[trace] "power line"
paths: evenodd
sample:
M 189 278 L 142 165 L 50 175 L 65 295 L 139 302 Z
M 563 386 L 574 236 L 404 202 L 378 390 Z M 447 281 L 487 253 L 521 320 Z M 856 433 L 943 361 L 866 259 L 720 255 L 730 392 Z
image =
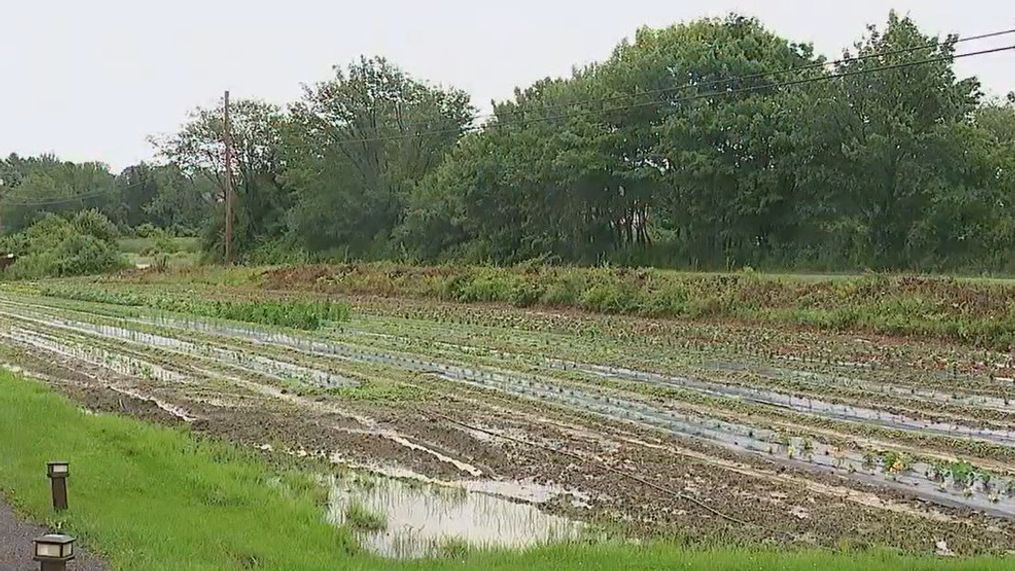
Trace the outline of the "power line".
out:
M 43 206 L 65 203 L 75 202 L 100 197 L 107 195 L 111 196 L 121 192 L 144 186 L 145 182 L 140 182 L 121 187 L 115 186 L 111 188 L 97 191 L 91 191 L 64 198 L 59 198 L 37 201 L 7 201 L 0 197 L 0 207 L 9 207 L 13 206 L 20 207 Z
M 233 219 L 233 204 L 234 196 L 232 178 L 232 141 L 230 129 L 230 117 L 229 113 L 230 105 L 229 91 L 224 91 L 223 109 L 223 118 L 224 122 L 223 135 L 225 172 L 224 170 L 225 188 L 224 252 L 225 264 L 230 265 L 232 261 Z
M 836 60 L 824 61 L 767 72 L 762 72 L 741 76 L 714 80 L 697 84 L 675 86 L 604 97 L 580 100 L 575 102 L 544 106 L 540 109 L 549 109 L 574 106 L 578 104 L 597 103 L 630 98 L 709 87 L 730 83 L 800 72 L 806 70 L 823 68 L 888 56 L 904 54 L 944 46 L 953 46 L 960 43 L 983 40 L 1006 35 L 1015 34 L 1015 28 L 1002 30 L 949 40 L 937 41 L 909 47 L 842 58 Z M 495 118 L 500 116 L 496 113 L 477 114 L 476 119 Z M 504 115 L 520 114 L 520 112 L 508 112 Z
M 478 126 L 435 130 L 384 136 L 347 139 L 332 141 L 333 144 L 356 144 L 408 139 L 426 136 L 476 132 L 493 129 L 559 120 L 595 114 L 627 110 L 664 104 L 670 105 L 715 97 L 735 95 L 835 79 L 858 76 L 918 66 L 933 63 L 1015 50 L 1015 45 L 1001 47 L 899 63 L 854 71 L 844 72 L 760 85 L 701 93 L 674 99 L 645 101 L 604 109 L 582 110 L 577 112 L 531 118 L 525 120 L 490 123 Z M 728 81 L 736 81 L 736 77 Z
M 915 52 L 923 50 L 1015 34 L 1015 27 L 1002 30 L 953 39 L 940 40 L 909 47 L 863 54 L 827 61 L 821 61 L 799 66 L 696 83 L 596 98 L 586 98 L 566 103 L 543 105 L 538 109 L 546 110 L 572 107 L 594 103 L 600 103 L 646 96 L 679 92 L 718 86 L 731 83 L 795 73 L 812 69 L 819 69 L 872 59 Z M 524 114 L 521 109 L 499 113 L 495 112 L 475 115 L 472 120 L 502 119 Z M 439 130 L 440 134 L 458 131 L 478 130 L 491 124 L 487 123 L 461 129 Z M 353 139 L 352 142 L 372 142 L 378 138 Z M 414 136 L 412 134 L 388 136 L 391 137 Z M 941 56 L 943 60 L 958 56 Z
M 20 202 L 8 201 L 0 199 L 0 207 L 8 207 L 17 206 L 21 207 L 44 206 L 81 201 L 106 195 L 112 195 L 116 191 L 121 189 L 116 189 L 112 190 L 104 190 L 78 194 L 71 197 L 56 199 L 37 201 L 24 201 Z
M 858 76 L 945 61 L 1015 50 L 1015 45 L 911 61 L 848 72 L 842 72 L 773 83 L 700 93 L 674 99 L 659 99 L 634 103 L 602 109 L 591 109 L 514 121 L 506 121 L 456 128 L 440 129 L 394 135 L 336 140 L 333 144 L 355 144 L 401 140 L 429 136 L 453 134 L 462 135 L 485 130 L 553 121 L 602 113 L 608 113 L 665 104 L 670 105 L 707 98 L 734 95 L 848 77 Z M 1015 28 L 950 40 L 940 41 L 894 50 L 866 54 L 767 72 L 732 77 L 691 85 L 684 85 L 593 99 L 587 99 L 566 104 L 541 107 L 542 110 L 688 90 L 726 84 L 832 66 L 875 58 L 914 52 L 919 50 L 1015 34 Z M 46 206 L 80 201 L 117 193 L 145 183 L 81 194 L 61 199 L 11 202 L 0 199 L 0 207 L 21 207 Z M 495 113 L 476 116 L 478 118 L 500 118 Z M 508 115 L 520 115 L 520 111 Z

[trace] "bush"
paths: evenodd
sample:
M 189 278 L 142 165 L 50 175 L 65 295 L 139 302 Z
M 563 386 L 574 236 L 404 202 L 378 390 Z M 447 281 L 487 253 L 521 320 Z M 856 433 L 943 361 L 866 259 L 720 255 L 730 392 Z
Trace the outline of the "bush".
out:
M 111 243 L 119 237 L 119 232 L 115 225 L 107 217 L 96 210 L 92 209 L 79 212 L 72 218 L 71 223 L 77 231 L 83 234 L 92 236 L 103 242 Z
M 177 245 L 172 236 L 167 232 L 161 229 L 154 234 L 154 247 L 159 254 L 171 254 L 177 252 Z
M 524 286 L 520 278 L 494 268 L 482 268 L 469 279 L 460 282 L 455 295 L 456 300 L 462 302 L 486 302 L 509 301 L 513 299 L 513 293 Z
M 40 253 L 54 249 L 61 241 L 76 233 L 74 227 L 70 225 L 66 219 L 53 214 L 46 214 L 45 216 L 21 233 L 11 237 L 15 244 L 9 249 L 18 256 Z
M 639 306 L 636 292 L 629 286 L 622 282 L 617 283 L 603 283 L 597 284 L 585 291 L 580 300 L 581 306 L 586 309 L 606 313 L 626 313 L 638 311 Z
M 277 238 L 259 244 L 249 252 L 243 256 L 243 262 L 255 265 L 305 264 L 310 262 L 310 257 L 306 251 L 301 248 L 290 239 L 282 238 Z
M 31 279 L 53 276 L 58 277 L 101 273 L 123 267 L 124 263 L 114 243 L 118 233 L 115 226 L 101 213 L 92 210 L 79 212 L 71 221 L 49 213 L 23 232 L 6 238 L 1 246 L 7 251 L 16 255 L 17 259 L 5 272 L 5 276 L 17 279 Z
M 58 244 L 53 252 L 55 275 L 62 276 L 71 276 L 102 272 L 117 267 L 118 253 L 109 242 L 104 242 L 92 235 L 86 234 L 72 234 Z
M 135 228 L 135 233 L 137 237 L 142 238 L 147 238 L 152 237 L 155 233 L 159 231 L 160 229 L 150 223 L 146 222 L 146 223 L 141 224 Z

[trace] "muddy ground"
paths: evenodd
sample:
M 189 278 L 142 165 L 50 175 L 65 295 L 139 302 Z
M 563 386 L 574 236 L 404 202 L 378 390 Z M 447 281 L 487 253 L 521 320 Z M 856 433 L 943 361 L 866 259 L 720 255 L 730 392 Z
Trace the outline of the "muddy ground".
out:
M 943 542 L 956 554 L 1015 550 L 1015 380 L 1013 357 L 953 344 L 728 323 L 668 321 L 371 298 L 354 299 L 354 320 L 312 332 L 285 331 L 104 304 L 3 293 L 0 299 L 4 362 L 46 380 L 89 408 L 179 425 L 268 451 L 328 460 L 402 477 L 490 485 L 518 501 L 537 501 L 541 509 L 627 533 L 681 537 L 689 540 L 835 546 L 892 545 L 912 552 L 935 552 Z M 256 290 L 217 291 L 187 294 L 255 298 L 274 295 Z

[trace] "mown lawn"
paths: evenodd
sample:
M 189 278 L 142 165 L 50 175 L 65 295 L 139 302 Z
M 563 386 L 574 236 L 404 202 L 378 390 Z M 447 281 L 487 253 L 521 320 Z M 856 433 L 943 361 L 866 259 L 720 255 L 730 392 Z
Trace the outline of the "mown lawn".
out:
M 4 495 L 26 515 L 72 534 L 91 550 L 104 555 L 116 570 L 310 569 L 549 569 L 659 569 L 763 571 L 883 569 L 888 570 L 1011 570 L 1012 560 L 986 559 L 946 560 L 904 557 L 886 552 L 840 553 L 812 551 L 787 553 L 739 549 L 691 549 L 660 542 L 648 544 L 555 545 L 521 552 L 472 551 L 458 559 L 405 562 L 384 561 L 360 552 L 350 534 L 323 522 L 323 492 L 310 474 L 271 467 L 254 453 L 178 430 L 117 416 L 90 414 L 38 382 L 0 371 L 0 481 Z M 45 462 L 56 458 L 71 461 L 70 511 L 58 516 L 51 511 Z

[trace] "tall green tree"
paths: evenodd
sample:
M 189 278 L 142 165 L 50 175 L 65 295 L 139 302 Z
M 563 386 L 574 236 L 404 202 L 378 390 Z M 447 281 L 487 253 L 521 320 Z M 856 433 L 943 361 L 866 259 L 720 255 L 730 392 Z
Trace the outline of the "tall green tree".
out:
M 734 16 L 705 20 L 658 30 L 642 29 L 632 44 L 620 46 L 607 66 L 612 82 L 630 82 L 627 91 L 646 85 L 657 92 L 645 96 L 653 104 L 632 109 L 633 119 L 645 125 L 631 151 L 645 163 L 657 165 L 661 180 L 654 202 L 657 224 L 669 231 L 684 263 L 693 266 L 726 267 L 753 264 L 796 236 L 791 207 L 797 198 L 793 172 L 782 163 L 791 150 L 797 103 L 793 87 L 780 87 L 779 83 L 815 75 L 813 68 L 792 72 L 815 63 L 809 46 L 797 45 L 766 30 L 757 20 Z
M 154 197 L 144 207 L 144 218 L 155 226 L 190 235 L 209 225 L 209 220 L 215 211 L 214 207 L 218 186 L 205 176 L 188 175 L 176 166 L 170 164 L 153 167 L 157 191 Z
M 255 101 L 237 101 L 232 110 L 237 199 L 236 246 L 249 259 L 380 257 L 486 260 L 507 263 L 536 258 L 553 262 L 647 264 L 700 268 L 770 267 L 816 269 L 1015 270 L 1015 101 L 984 101 L 977 81 L 955 76 L 953 39 L 925 35 L 910 19 L 891 13 L 883 26 L 872 26 L 836 65 L 825 64 L 809 47 L 773 33 L 755 19 L 734 15 L 639 31 L 603 61 L 578 68 L 566 77 L 541 79 L 494 106 L 491 118 L 479 125 L 465 93 L 418 80 L 382 58 L 362 58 L 327 80 L 307 87 L 301 99 L 286 109 Z M 103 164 L 71 164 L 49 156 L 0 160 L 0 223 L 21 229 L 48 212 L 71 214 L 94 207 L 121 227 L 149 223 L 168 228 L 192 228 L 207 221 L 206 249 L 221 253 L 223 184 L 222 109 L 197 109 L 179 132 L 156 142 L 164 165 L 133 165 L 114 178 Z
M 287 142 L 287 183 L 297 191 L 297 199 L 289 217 L 289 225 L 294 236 L 306 248 L 317 251 L 341 247 L 358 254 L 387 250 L 390 233 L 403 220 L 406 198 L 416 183 L 439 165 L 472 120 L 473 110 L 465 93 L 458 90 L 442 88 L 414 79 L 383 58 L 361 59 L 344 70 L 336 68 L 334 79 L 308 87 L 301 101 L 292 107 Z
M 987 215 L 982 223 L 983 230 L 988 234 L 982 249 L 982 255 L 967 263 L 980 264 L 986 268 L 998 269 L 1008 272 L 1015 271 L 1015 93 L 1010 93 L 1005 101 L 990 101 L 978 108 L 973 117 L 974 124 L 984 133 L 981 150 L 987 163 L 987 171 L 983 187 L 991 190 L 981 207 Z
M 74 163 L 60 160 L 51 154 L 24 159 L 12 154 L 0 168 L 3 182 L 0 186 L 0 222 L 6 232 L 16 232 L 29 226 L 47 213 L 68 214 L 95 208 L 107 213 L 117 202 L 113 175 L 109 171 L 107 166 L 101 163 Z
M 248 251 L 261 242 L 281 236 L 285 230 L 285 214 L 291 206 L 291 193 L 282 183 L 282 132 L 284 116 L 277 106 L 260 101 L 241 99 L 230 104 L 230 133 L 234 150 L 232 170 L 235 199 L 234 246 L 238 252 Z M 221 105 L 214 108 L 198 108 L 192 112 L 189 120 L 178 133 L 153 141 L 161 157 L 188 178 L 202 177 L 214 184 L 215 194 L 214 201 L 219 207 L 205 228 L 204 241 L 206 251 L 218 256 L 223 252 L 224 204 L 225 197 L 224 128 L 223 109 Z
M 126 167 L 116 179 L 116 185 L 119 196 L 119 204 L 113 209 L 114 219 L 129 227 L 135 227 L 148 220 L 146 209 L 151 202 L 158 196 L 159 188 L 157 177 L 157 169 L 145 163 Z
M 984 191 L 984 172 L 976 157 L 962 149 L 967 144 L 977 145 L 978 134 L 968 127 L 980 96 L 979 83 L 974 79 L 957 80 L 951 61 L 955 44 L 922 34 L 911 20 L 892 13 L 884 30 L 871 26 L 865 39 L 845 55 L 853 57 L 835 69 L 847 77 L 825 84 L 822 96 L 833 103 L 815 108 L 828 119 L 803 118 L 828 130 L 819 134 L 821 154 L 814 159 L 826 168 L 824 176 L 811 179 L 810 197 L 826 206 L 821 226 L 833 234 L 831 241 L 819 240 L 826 247 L 839 247 L 875 267 L 912 267 L 924 257 L 945 254 L 933 249 L 932 242 L 949 241 L 946 237 L 927 234 L 945 231 L 959 239 L 954 230 L 923 222 L 935 209 L 966 208 L 983 199 L 971 197 Z
M 426 196 L 440 196 L 463 212 L 455 216 L 428 212 L 429 221 L 463 220 L 447 230 L 447 236 L 476 240 L 491 258 L 504 261 L 548 254 L 561 259 L 588 262 L 604 261 L 621 250 L 648 249 L 656 236 L 676 237 L 687 260 L 720 263 L 733 255 L 750 255 L 786 232 L 794 188 L 777 164 L 789 145 L 793 108 L 783 91 L 768 87 L 778 80 L 765 74 L 812 62 L 809 48 L 796 46 L 764 30 L 756 20 L 733 17 L 720 20 L 706 20 L 660 30 L 642 29 L 632 43 L 622 43 L 607 62 L 575 71 L 569 79 L 540 81 L 495 108 L 495 119 L 481 136 L 486 141 L 465 146 L 449 158 L 464 164 L 444 167 L 440 175 L 459 184 L 457 200 L 424 185 Z M 752 90 L 743 96 L 713 95 L 714 91 Z M 753 77 L 741 82 L 720 81 L 732 77 Z M 412 211 L 427 213 L 421 204 Z

